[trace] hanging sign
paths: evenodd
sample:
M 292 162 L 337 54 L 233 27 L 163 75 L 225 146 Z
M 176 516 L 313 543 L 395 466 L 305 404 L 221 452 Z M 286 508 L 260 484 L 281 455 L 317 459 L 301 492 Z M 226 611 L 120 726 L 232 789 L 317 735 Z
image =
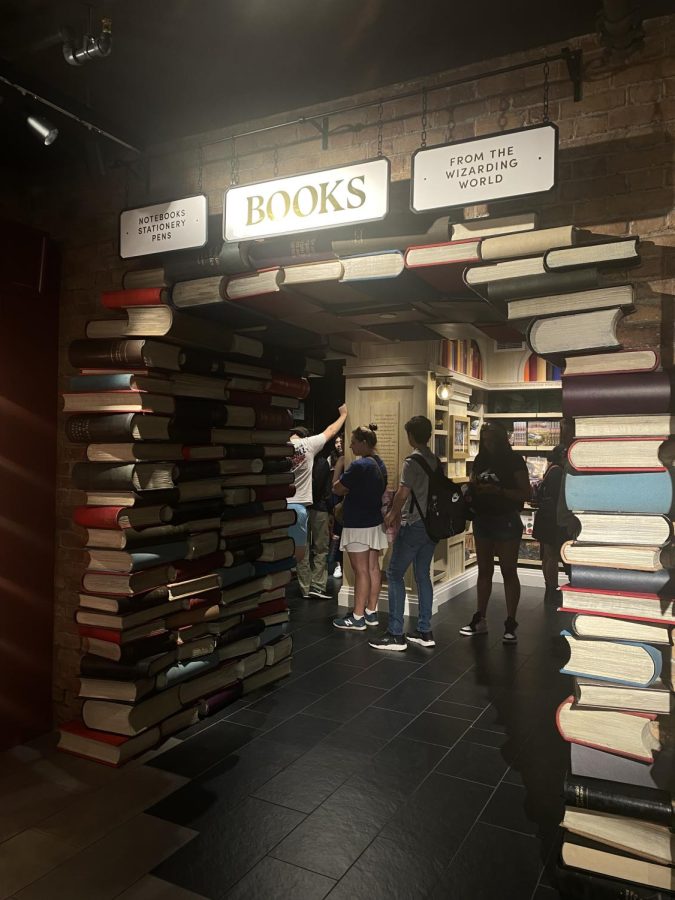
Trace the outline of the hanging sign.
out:
M 441 208 L 472 205 L 502 199 L 541 193 L 549 190 L 556 185 L 557 167 L 558 129 L 553 123 L 497 133 L 476 139 L 458 141 L 419 150 L 412 155 L 411 208 L 415 213 Z
M 204 246 L 207 241 L 208 219 L 208 207 L 206 195 L 198 195 L 182 199 L 170 201 L 136 209 L 124 210 L 120 215 L 120 255 L 123 259 L 145 255 Z
M 388 211 L 390 164 L 388 159 L 382 157 L 368 161 L 331 169 L 246 185 L 233 185 L 224 192 L 223 238 L 227 241 L 250 240 L 379 220 L 384 218 Z

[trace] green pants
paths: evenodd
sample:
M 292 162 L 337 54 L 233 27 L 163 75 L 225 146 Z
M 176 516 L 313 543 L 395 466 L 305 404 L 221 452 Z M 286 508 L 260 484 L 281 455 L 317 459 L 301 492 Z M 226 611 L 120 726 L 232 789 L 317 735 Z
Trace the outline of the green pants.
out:
M 302 595 L 306 596 L 310 590 L 318 590 L 325 591 L 327 582 L 327 558 L 330 540 L 329 531 L 329 513 L 315 510 L 310 508 L 308 512 L 308 529 L 306 550 L 304 558 L 297 565 L 297 576 Z

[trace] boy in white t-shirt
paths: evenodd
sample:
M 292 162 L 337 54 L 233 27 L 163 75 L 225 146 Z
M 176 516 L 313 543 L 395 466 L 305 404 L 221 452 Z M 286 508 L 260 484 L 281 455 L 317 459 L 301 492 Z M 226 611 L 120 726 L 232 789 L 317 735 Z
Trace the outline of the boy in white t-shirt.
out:
M 305 427 L 297 427 L 289 438 L 294 447 L 294 452 L 292 460 L 292 471 L 294 475 L 295 491 L 292 502 L 288 502 L 288 508 L 295 510 L 297 518 L 296 524 L 289 529 L 289 535 L 296 541 L 295 557 L 298 562 L 303 559 L 306 550 L 308 509 L 312 504 L 312 471 L 314 458 L 323 448 L 328 441 L 333 439 L 342 429 L 347 417 L 347 407 L 344 403 L 338 409 L 339 417 L 320 434 L 311 436 Z

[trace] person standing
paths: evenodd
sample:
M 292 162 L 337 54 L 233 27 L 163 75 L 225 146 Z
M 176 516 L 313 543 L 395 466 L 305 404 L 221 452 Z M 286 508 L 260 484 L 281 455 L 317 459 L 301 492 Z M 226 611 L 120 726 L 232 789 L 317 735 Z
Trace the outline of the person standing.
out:
M 343 526 L 340 549 L 346 550 L 354 573 L 354 610 L 346 615 L 334 619 L 333 624 L 338 630 L 365 631 L 368 626 L 379 625 L 377 609 L 381 582 L 380 554 L 389 545 L 383 528 L 382 497 L 387 485 L 387 473 L 386 466 L 375 451 L 377 439 L 373 425 L 367 428 L 360 427 L 352 431 L 350 449 L 356 458 L 345 472 L 334 481 L 333 492 L 343 498 Z
M 332 526 L 330 540 L 330 547 L 328 559 L 328 571 L 332 578 L 336 580 L 342 578 L 342 552 L 339 548 L 342 527 L 342 523 L 336 518 L 335 507 L 341 499 L 331 492 L 330 506 Z M 344 470 L 344 457 L 343 436 L 339 434 L 335 438 L 333 450 L 328 459 L 331 472 L 331 484 L 338 480 Z
M 389 612 L 389 628 L 381 637 L 369 642 L 371 647 L 381 650 L 406 651 L 408 641 L 426 647 L 435 646 L 431 623 L 433 608 L 433 590 L 430 570 L 436 544 L 428 536 L 423 518 L 427 509 L 429 477 L 426 467 L 433 471 L 441 464 L 428 446 L 432 431 L 432 422 L 426 416 L 413 416 L 405 425 L 408 441 L 414 452 L 403 462 L 400 483 L 390 509 L 384 519 L 386 528 L 391 529 L 401 525 L 393 544 L 392 553 L 387 572 Z M 404 576 L 412 563 L 418 594 L 418 623 L 415 632 L 405 636 L 403 630 L 405 595 Z
M 326 592 L 327 578 L 327 562 L 329 543 L 329 515 L 328 504 L 331 493 L 331 473 L 328 461 L 324 456 L 318 455 L 314 459 L 312 470 L 312 505 L 308 509 L 308 522 L 307 545 L 309 551 L 297 565 L 297 575 L 301 593 L 304 598 L 330 599 L 332 595 Z
M 540 553 L 545 584 L 545 601 L 555 601 L 558 597 L 558 579 L 560 559 L 560 551 L 562 544 L 567 538 L 567 529 L 558 524 L 557 513 L 563 475 L 563 467 L 567 454 L 567 448 L 562 444 L 558 444 L 549 452 L 549 462 L 541 482 L 536 489 L 532 503 L 537 507 L 535 514 L 532 535 L 540 544 Z
M 296 511 L 296 523 L 289 528 L 289 535 L 295 542 L 295 558 L 298 563 L 304 558 L 307 540 L 308 510 L 313 501 L 312 490 L 312 473 L 314 457 L 323 449 L 327 441 L 331 440 L 341 431 L 347 416 L 347 406 L 344 404 L 339 407 L 339 417 L 318 435 L 310 436 L 307 428 L 300 426 L 296 427 L 290 436 L 290 441 L 293 445 L 292 466 L 291 470 L 294 476 L 295 494 L 287 504 L 288 508 Z
M 517 568 L 518 552 L 523 529 L 520 511 L 531 494 L 528 472 L 524 458 L 512 450 L 506 430 L 494 422 L 483 424 L 480 434 L 479 451 L 474 462 L 470 480 L 471 508 L 473 512 L 473 529 L 476 547 L 478 573 L 477 588 L 477 609 L 471 621 L 460 629 L 461 635 L 470 636 L 487 633 L 486 613 L 492 589 L 495 555 L 498 559 L 503 579 L 507 611 L 502 642 L 509 644 L 517 643 L 516 630 L 518 626 L 516 613 L 520 597 L 520 585 Z

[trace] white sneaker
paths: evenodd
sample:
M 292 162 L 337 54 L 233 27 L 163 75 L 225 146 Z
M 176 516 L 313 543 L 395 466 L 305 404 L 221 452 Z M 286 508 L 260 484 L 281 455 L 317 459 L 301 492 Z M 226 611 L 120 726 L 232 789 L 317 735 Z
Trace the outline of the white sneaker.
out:
M 333 575 L 332 577 L 337 579 L 342 577 L 342 570 L 341 566 L 338 562 L 334 569 Z

